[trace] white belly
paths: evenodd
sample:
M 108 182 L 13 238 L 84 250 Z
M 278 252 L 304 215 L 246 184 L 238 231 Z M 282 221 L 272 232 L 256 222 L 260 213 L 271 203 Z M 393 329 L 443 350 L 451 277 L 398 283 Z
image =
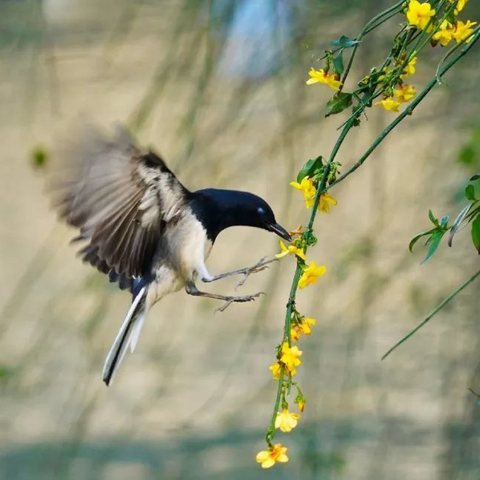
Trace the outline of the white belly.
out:
M 168 238 L 169 248 L 175 258 L 174 262 L 178 269 L 178 273 L 186 281 L 193 281 L 198 276 L 205 277 L 208 273 L 205 266 L 205 260 L 208 256 L 212 248 L 212 243 L 207 237 L 206 231 L 202 225 L 192 213 L 186 213 L 180 221 L 172 228 Z

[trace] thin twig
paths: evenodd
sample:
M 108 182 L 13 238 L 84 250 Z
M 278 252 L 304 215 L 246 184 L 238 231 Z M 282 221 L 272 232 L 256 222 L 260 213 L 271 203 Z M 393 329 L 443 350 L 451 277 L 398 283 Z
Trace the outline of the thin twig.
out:
M 436 307 L 432 311 L 419 325 L 412 330 L 392 347 L 382 356 L 381 360 L 383 360 L 389 356 L 392 352 L 405 342 L 419 330 L 429 321 L 441 310 L 457 295 L 480 275 L 480 270 L 479 270 L 465 282 L 458 287 L 450 294 Z

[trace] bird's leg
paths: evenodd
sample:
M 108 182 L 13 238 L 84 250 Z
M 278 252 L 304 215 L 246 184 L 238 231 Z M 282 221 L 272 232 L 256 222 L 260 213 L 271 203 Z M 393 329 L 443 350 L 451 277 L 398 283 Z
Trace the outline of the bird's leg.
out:
M 190 282 L 192 281 L 186 283 L 185 289 L 188 294 L 195 296 L 205 297 L 219 300 L 223 300 L 225 303 L 217 311 L 224 311 L 230 304 L 238 302 L 246 302 L 253 301 L 260 296 L 264 294 L 264 292 L 259 292 L 255 294 L 251 295 L 237 296 L 228 296 L 211 293 L 207 292 L 199 291 L 194 282 Z
M 243 275 L 243 278 L 238 282 L 237 287 L 242 286 L 250 275 L 267 269 L 269 264 L 278 260 L 275 258 L 270 258 L 264 257 L 251 267 L 247 267 L 240 269 L 228 272 L 205 278 L 202 278 L 202 281 L 207 282 L 211 282 L 231 276 L 238 275 Z

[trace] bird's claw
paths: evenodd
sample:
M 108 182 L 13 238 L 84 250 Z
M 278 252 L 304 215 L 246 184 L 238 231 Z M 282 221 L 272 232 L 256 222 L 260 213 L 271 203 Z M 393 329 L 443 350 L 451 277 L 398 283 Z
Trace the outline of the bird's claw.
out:
M 223 312 L 233 303 L 241 303 L 253 301 L 262 295 L 265 295 L 265 292 L 258 292 L 258 293 L 250 295 L 240 296 L 233 296 L 225 297 L 225 303 L 220 307 L 215 311 Z
M 235 288 L 236 289 L 244 285 L 246 281 L 251 274 L 260 272 L 265 270 L 269 268 L 269 264 L 278 260 L 274 258 L 263 257 L 263 258 L 259 260 L 256 264 L 251 267 L 248 267 L 239 272 L 243 277 L 239 280 Z

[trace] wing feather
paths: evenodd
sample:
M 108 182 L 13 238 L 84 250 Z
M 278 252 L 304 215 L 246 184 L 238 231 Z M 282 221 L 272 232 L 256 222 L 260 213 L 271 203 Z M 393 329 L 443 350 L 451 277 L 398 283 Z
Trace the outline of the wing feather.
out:
M 61 158 L 67 163 L 55 171 L 51 184 L 51 192 L 60 215 L 69 224 L 80 229 L 80 239 L 88 243 L 78 252 L 84 260 L 109 275 L 111 279 L 129 283 L 128 279 L 146 274 L 167 224 L 176 220 L 182 213 L 182 208 L 189 192 L 177 179 L 159 156 L 152 152 L 142 152 L 133 142 L 125 131 L 120 131 L 112 141 L 96 131 L 90 128 Z

